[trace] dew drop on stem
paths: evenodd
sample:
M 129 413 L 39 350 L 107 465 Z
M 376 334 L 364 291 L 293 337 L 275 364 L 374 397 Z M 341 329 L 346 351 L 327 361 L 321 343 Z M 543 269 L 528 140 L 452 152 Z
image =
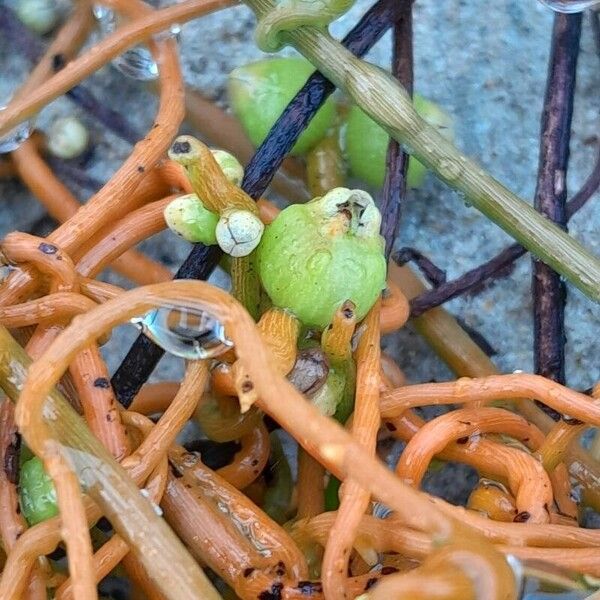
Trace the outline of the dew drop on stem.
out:
M 131 318 L 131 323 L 139 327 L 147 337 L 166 351 L 176 356 L 190 360 L 198 360 L 211 358 L 221 355 L 234 345 L 226 336 L 223 324 L 217 319 L 205 311 L 196 308 L 177 306 L 163 306 L 149 312 L 143 316 Z

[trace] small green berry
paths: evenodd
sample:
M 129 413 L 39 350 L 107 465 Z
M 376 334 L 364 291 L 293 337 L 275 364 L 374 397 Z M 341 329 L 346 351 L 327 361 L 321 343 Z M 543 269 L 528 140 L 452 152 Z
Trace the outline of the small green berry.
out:
M 345 150 L 352 174 L 374 187 L 381 187 L 384 183 L 386 164 L 386 154 L 390 138 L 387 132 L 378 124 L 369 117 L 357 106 L 352 106 L 348 115 L 345 130 Z M 415 108 L 421 117 L 431 125 L 439 129 L 441 134 L 449 139 L 453 138 L 452 122 L 450 117 L 436 104 L 416 94 L 413 101 Z M 427 169 L 416 158 L 411 158 L 407 178 L 407 185 L 411 188 L 417 188 L 422 186 Z
M 81 155 L 87 148 L 89 141 L 89 134 L 87 128 L 82 124 L 80 120 L 74 117 L 66 117 L 57 119 L 53 122 L 48 132 L 47 141 L 48 150 L 55 156 L 64 159 L 71 159 Z
M 291 205 L 282 211 L 266 229 L 258 249 L 258 271 L 262 284 L 275 306 L 291 310 L 305 326 L 324 328 L 330 323 L 336 310 L 348 299 L 355 304 L 357 318 L 362 319 L 377 299 L 385 285 L 386 275 L 386 263 L 383 251 L 383 240 L 379 234 L 381 216 L 370 195 L 363 191 L 337 188 L 306 204 Z
M 212 154 L 219 165 L 224 174 L 231 183 L 237 186 L 241 185 L 244 175 L 244 169 L 235 156 L 226 151 L 218 149 L 211 149 Z
M 57 498 L 55 488 L 51 478 L 47 475 L 44 469 L 43 462 L 37 457 L 33 457 L 21 465 L 19 488 L 19 500 L 22 513 L 29 525 L 34 525 L 53 517 L 58 514 Z
M 314 69 L 310 62 L 302 58 L 278 58 L 255 62 L 235 69 L 229 76 L 228 91 L 233 111 L 241 122 L 252 143 L 257 147 L 263 142 L 272 127 L 287 105 L 301 88 Z M 329 98 L 316 114 L 309 125 L 304 131 L 292 149 L 291 154 L 300 155 L 305 154 L 321 140 L 335 120 L 335 109 L 333 101 Z
M 46 34 L 54 28 L 58 21 L 60 16 L 60 12 L 58 4 L 56 0 L 18 0 L 16 7 L 16 12 L 20 21 L 30 29 L 41 35 Z
M 164 211 L 164 215 L 168 228 L 188 241 L 194 243 L 200 242 L 206 245 L 217 245 L 217 240 L 215 230 L 219 219 L 218 215 L 207 210 L 203 205 L 196 194 L 189 194 L 178 197 L 168 204 Z

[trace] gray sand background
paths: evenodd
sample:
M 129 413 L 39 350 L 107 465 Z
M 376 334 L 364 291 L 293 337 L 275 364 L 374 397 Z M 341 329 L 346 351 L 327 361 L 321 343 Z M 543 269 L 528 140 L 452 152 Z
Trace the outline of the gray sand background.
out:
M 457 145 L 520 196 L 530 201 L 534 193 L 538 154 L 538 137 L 553 14 L 535 0 L 444 0 L 416 0 L 414 12 L 415 34 L 415 89 L 441 105 L 454 117 Z M 414 246 L 432 258 L 452 278 L 492 256 L 510 241 L 507 236 L 431 175 L 423 189 L 411 192 L 405 207 L 398 246 Z M 485 336 L 497 351 L 494 361 L 503 372 L 532 369 L 532 339 L 529 259 L 521 259 L 511 276 L 473 296 L 452 301 L 447 308 Z M 184 26 L 181 38 L 181 61 L 186 82 L 226 106 L 225 82 L 231 69 L 263 56 L 252 43 L 254 16 L 246 7 L 236 7 Z M 572 195 L 591 171 L 599 142 L 600 86 L 600 61 L 595 50 L 589 20 L 585 18 L 579 66 L 568 188 Z M 600 309 L 570 287 L 567 314 L 567 376 L 569 385 L 585 389 L 600 379 Z M 120 110 L 142 132 L 151 125 L 157 101 L 139 85 L 107 66 L 87 82 L 99 98 Z M 91 129 L 95 150 L 86 167 L 92 175 L 104 182 L 130 152 L 128 145 L 101 130 L 91 118 L 63 98 L 42 112 L 36 124 L 43 129 L 58 115 L 77 114 Z M 409 328 L 384 342 L 412 382 L 451 378 L 451 374 Z M 45 212 L 18 182 L 0 182 L 0 235 L 15 229 L 28 231 Z M 598 194 L 570 223 L 570 232 L 599 256 L 600 198 Z M 30 68 L 0 37 L 0 100 L 6 99 Z M 143 250 L 176 271 L 190 247 L 170 234 L 162 234 L 142 244 Z M 115 333 L 108 349 L 110 365 L 115 368 L 135 333 L 129 326 Z M 347 31 L 370 4 L 364 0 L 358 0 L 355 7 L 331 29 L 338 37 Z M 386 35 L 368 57 L 382 67 L 389 67 L 390 39 Z M 180 364 L 163 360 L 157 375 L 170 378 L 180 372 Z M 108 281 L 128 285 L 112 273 L 105 275 Z M 90 193 L 73 188 L 83 202 Z M 452 486 L 453 475 L 441 487 Z

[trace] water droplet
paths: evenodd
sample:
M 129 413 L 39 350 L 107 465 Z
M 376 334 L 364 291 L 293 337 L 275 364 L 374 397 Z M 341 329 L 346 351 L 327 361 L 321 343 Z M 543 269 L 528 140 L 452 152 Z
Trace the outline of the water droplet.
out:
M 581 12 L 589 8 L 600 6 L 600 0 L 540 0 L 540 2 L 557 12 L 569 14 Z
M 137 46 L 126 51 L 111 61 L 112 65 L 123 74 L 130 78 L 142 81 L 151 81 L 157 79 L 159 74 L 157 63 L 146 46 Z M 93 5 L 93 14 L 97 21 L 100 32 L 105 36 L 109 35 L 115 31 L 119 25 L 119 18 L 116 12 L 102 5 Z M 172 38 L 178 39 L 181 28 L 179 24 L 173 24 L 169 31 L 162 32 L 154 37 L 158 40 Z M 158 6 L 167 6 L 171 2 L 158 2 Z
M 164 306 L 151 311 L 142 317 L 134 317 L 130 322 L 141 328 L 144 334 L 166 351 L 176 356 L 191 360 L 205 359 L 214 357 L 224 353 L 234 344 L 226 337 L 223 324 L 207 312 L 189 307 Z
M 30 135 L 32 130 L 32 125 L 31 121 L 26 121 L 16 126 L 16 127 L 0 137 L 0 154 L 8 153 L 13 151 L 19 147 Z M 6 106 L 0 107 L 0 111 L 5 110 Z
M 142 81 L 151 81 L 158 78 L 158 67 L 148 50 L 144 47 L 138 46 L 127 51 L 113 60 L 111 64 L 118 70 L 126 76 L 130 78 Z
M 374 502 L 372 508 L 372 516 L 379 519 L 385 519 L 393 513 L 393 510 L 384 504 L 380 502 Z
M 168 37 L 175 37 L 177 38 L 181 32 L 182 28 L 183 27 L 179 24 L 176 23 L 171 25 L 169 29 L 170 33 L 169 35 L 168 33 Z
M 518 591 L 518 597 L 521 597 L 524 586 L 524 572 L 523 567 L 521 562 L 518 558 L 511 554 L 507 554 L 505 558 L 510 567 L 513 572 L 515 580 L 515 586 Z

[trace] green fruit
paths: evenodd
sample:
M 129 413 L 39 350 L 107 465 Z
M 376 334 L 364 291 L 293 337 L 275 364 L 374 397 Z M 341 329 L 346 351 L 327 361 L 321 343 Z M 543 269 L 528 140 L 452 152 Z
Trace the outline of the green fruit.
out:
M 381 187 L 384 182 L 386 167 L 386 157 L 390 136 L 382 127 L 369 117 L 358 106 L 352 106 L 349 112 L 345 129 L 345 150 L 352 174 L 374 187 Z M 415 109 L 423 119 L 433 126 L 439 129 L 440 133 L 449 139 L 453 138 L 452 122 L 450 117 L 436 104 L 416 94 L 413 100 Z M 427 169 L 416 158 L 411 158 L 407 178 L 407 184 L 409 188 L 417 188 L 422 186 Z
M 53 517 L 58 514 L 57 498 L 55 488 L 51 478 L 47 475 L 44 469 L 43 463 L 37 456 L 27 461 L 21 466 L 19 486 L 19 500 L 22 513 L 29 525 L 34 525 Z
M 241 122 L 252 143 L 257 147 L 261 144 L 285 108 L 304 84 L 306 80 L 314 71 L 314 67 L 304 58 L 278 58 L 255 62 L 235 69 L 229 76 L 228 91 L 233 111 Z M 329 98 L 317 113 L 302 134 L 292 149 L 291 154 L 300 155 L 305 154 L 322 139 L 335 119 L 335 109 L 333 101 Z
M 216 227 L 219 220 L 219 215 L 211 212 L 206 209 L 196 194 L 188 194 L 179 197 L 168 204 L 164 211 L 164 216 L 168 227 L 174 232 L 190 242 L 195 243 L 200 242 L 206 245 L 217 245 L 216 232 Z
M 385 285 L 386 265 L 383 250 L 383 240 L 379 234 L 381 217 L 370 195 L 363 191 L 337 188 L 306 204 L 289 206 L 266 228 L 257 251 L 258 271 L 262 284 L 275 306 L 288 309 L 306 326 L 324 328 L 330 323 L 336 310 L 348 299 L 355 303 L 357 319 L 362 319 L 377 299 Z
M 56 25 L 60 17 L 60 9 L 57 0 L 19 0 L 14 8 L 20 21 L 30 29 L 41 35 L 45 34 L 52 30 Z
M 244 175 L 244 168 L 234 155 L 226 151 L 218 149 L 211 149 L 211 152 L 229 182 L 237 186 L 241 185 Z

